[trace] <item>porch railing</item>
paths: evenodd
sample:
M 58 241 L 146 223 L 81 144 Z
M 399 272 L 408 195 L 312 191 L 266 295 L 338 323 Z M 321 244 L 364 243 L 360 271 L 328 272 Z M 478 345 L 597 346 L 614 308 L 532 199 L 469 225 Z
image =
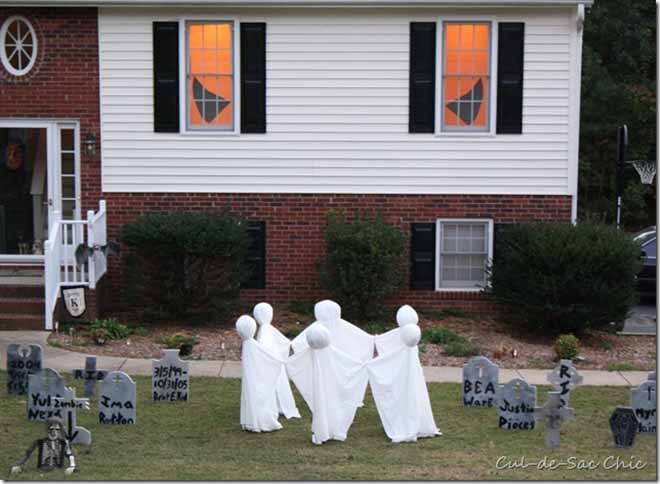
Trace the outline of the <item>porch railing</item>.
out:
M 87 220 L 63 220 L 59 211 L 54 212 L 48 239 L 44 244 L 45 280 L 45 328 L 49 330 L 53 329 L 53 318 L 62 287 L 75 286 L 86 286 L 94 290 L 97 283 L 107 270 L 107 263 L 105 255 L 100 250 L 95 250 L 87 260 L 80 264 L 76 261 L 75 250 L 82 244 L 92 248 L 101 246 L 106 244 L 106 210 L 105 201 L 101 200 L 99 204 L 99 209 L 95 214 L 92 210 L 88 212 Z

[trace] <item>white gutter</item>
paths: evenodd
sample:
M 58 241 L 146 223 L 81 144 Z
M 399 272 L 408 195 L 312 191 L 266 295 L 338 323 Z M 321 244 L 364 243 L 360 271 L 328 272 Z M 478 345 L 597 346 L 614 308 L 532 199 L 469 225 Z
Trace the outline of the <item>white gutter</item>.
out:
M 534 6 L 541 7 L 571 6 L 580 5 L 591 6 L 594 0 L 412 0 L 408 1 L 400 0 L 186 0 L 143 0 L 139 2 L 132 0 L 12 0 L 6 1 L 0 0 L 0 6 L 78 7 L 106 7 L 113 6 L 136 7 L 160 7 L 167 6 L 190 7 L 210 7 L 214 6 L 235 7 L 387 7 L 409 8 L 424 7 L 524 7 Z

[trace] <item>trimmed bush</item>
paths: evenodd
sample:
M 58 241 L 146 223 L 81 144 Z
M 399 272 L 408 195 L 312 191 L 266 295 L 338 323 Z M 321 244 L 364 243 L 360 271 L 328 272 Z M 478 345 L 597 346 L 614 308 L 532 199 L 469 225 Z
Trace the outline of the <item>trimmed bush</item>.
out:
M 118 320 L 114 318 L 110 318 L 106 319 L 96 319 L 90 326 L 90 330 L 93 334 L 95 338 L 115 340 L 126 338 L 132 334 L 131 329 L 127 326 L 118 322 Z
M 579 341 L 577 337 L 572 334 L 562 334 L 557 337 L 554 344 L 554 350 L 558 360 L 566 359 L 573 360 L 579 353 Z
M 613 321 L 622 321 L 636 300 L 635 277 L 640 268 L 640 246 L 626 234 L 611 226 L 587 224 L 536 223 L 510 226 L 498 232 L 494 261 L 490 269 L 492 292 L 507 314 L 508 318 L 530 330 L 554 334 L 573 332 L 579 333 L 591 328 L 601 328 Z
M 461 340 L 465 338 L 446 328 L 440 327 L 434 327 L 422 330 L 421 341 L 426 342 L 434 344 L 446 344 L 452 342 Z
M 399 229 L 388 223 L 381 216 L 371 219 L 359 217 L 351 222 L 346 221 L 343 214 L 328 213 L 325 235 L 326 256 L 320 267 L 320 277 L 323 284 L 333 295 L 342 306 L 347 316 L 362 321 L 380 316 L 383 301 L 397 292 L 403 281 L 406 262 L 405 252 L 407 241 L 407 235 Z
M 463 357 L 476 356 L 481 354 L 481 349 L 465 338 L 463 338 L 447 343 L 444 347 L 444 353 L 449 356 Z
M 161 213 L 145 215 L 123 227 L 121 237 L 130 250 L 125 262 L 126 288 L 128 302 L 141 309 L 152 318 L 181 318 L 185 319 L 218 318 L 225 316 L 237 299 L 242 282 L 249 278 L 249 270 L 245 262 L 249 242 L 246 222 L 225 211 L 221 213 Z

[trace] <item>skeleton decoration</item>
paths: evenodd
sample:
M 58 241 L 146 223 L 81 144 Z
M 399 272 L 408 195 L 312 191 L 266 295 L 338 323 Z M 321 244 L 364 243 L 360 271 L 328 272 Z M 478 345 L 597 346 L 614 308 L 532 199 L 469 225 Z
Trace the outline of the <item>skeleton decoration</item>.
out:
M 14 464 L 11 468 L 11 474 L 17 474 L 21 472 L 23 467 L 29 460 L 36 449 L 38 452 L 38 457 L 37 468 L 41 471 L 50 471 L 57 468 L 61 469 L 64 468 L 64 460 L 68 460 L 68 465 L 65 470 L 65 475 L 71 475 L 76 469 L 76 465 L 74 456 L 72 452 L 70 443 L 66 438 L 64 434 L 64 426 L 62 420 L 56 417 L 52 417 L 47 420 L 47 437 L 35 440 L 32 444 L 26 451 L 25 455 Z

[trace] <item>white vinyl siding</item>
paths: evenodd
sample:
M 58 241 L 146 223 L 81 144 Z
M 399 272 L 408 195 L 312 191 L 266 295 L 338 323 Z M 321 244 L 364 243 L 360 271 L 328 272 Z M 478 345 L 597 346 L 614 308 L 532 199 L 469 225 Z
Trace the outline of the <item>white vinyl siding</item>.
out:
M 408 133 L 409 33 L 410 21 L 435 21 L 448 11 L 361 10 L 285 9 L 276 10 L 168 9 L 100 8 L 99 19 L 102 141 L 102 189 L 109 192 L 253 192 L 451 194 L 571 194 L 569 167 L 578 160 L 569 158 L 569 96 L 572 86 L 571 56 L 574 8 L 500 10 L 486 9 L 478 13 L 503 21 L 526 22 L 523 116 L 523 134 L 470 137 Z M 232 18 L 239 22 L 267 22 L 267 133 L 216 137 L 209 133 L 153 133 L 153 106 L 152 21 L 176 21 L 189 15 Z M 471 10 L 451 10 L 452 14 L 475 13 Z

